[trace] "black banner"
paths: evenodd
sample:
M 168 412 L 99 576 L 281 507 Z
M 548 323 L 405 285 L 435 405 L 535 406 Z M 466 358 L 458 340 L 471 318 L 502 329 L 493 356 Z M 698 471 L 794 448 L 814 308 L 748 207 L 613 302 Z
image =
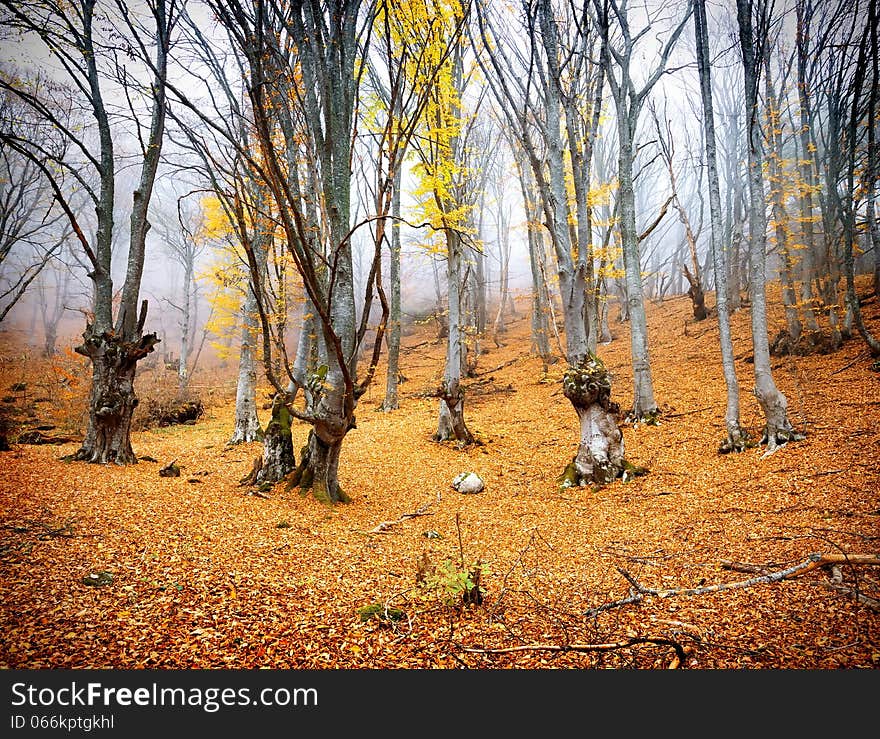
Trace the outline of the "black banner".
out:
M 246 670 L 186 671 L 164 670 L 5 670 L 1 687 L 5 715 L 0 724 L 0 736 L 60 735 L 135 736 L 174 736 L 218 731 L 220 736 L 252 730 L 321 731 L 336 729 L 374 735 L 419 734 L 456 737 L 501 731 L 517 736 L 527 732 L 569 727 L 577 734 L 604 730 L 627 731 L 635 726 L 686 735 L 705 721 L 730 728 L 755 724 L 766 730 L 775 724 L 789 733 L 802 722 L 813 732 L 822 720 L 802 705 L 778 712 L 783 695 L 816 696 L 844 690 L 857 705 L 863 701 L 877 676 L 824 672 L 709 672 L 534 670 L 475 671 L 411 670 L 290 671 Z M 860 710 L 834 714 L 833 728 L 838 734 L 849 719 L 858 727 Z

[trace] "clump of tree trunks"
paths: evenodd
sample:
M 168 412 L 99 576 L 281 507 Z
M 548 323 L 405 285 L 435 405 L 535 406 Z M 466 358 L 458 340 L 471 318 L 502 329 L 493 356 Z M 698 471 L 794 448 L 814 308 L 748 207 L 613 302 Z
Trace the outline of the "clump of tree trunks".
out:
M 200 398 L 174 398 L 169 400 L 153 399 L 148 400 L 142 415 L 138 420 L 137 426 L 142 429 L 184 424 L 193 425 L 204 413 L 204 406 Z
M 562 488 L 593 485 L 601 486 L 617 479 L 646 474 L 647 470 L 625 461 L 623 436 L 618 424 L 619 406 L 611 400 L 611 377 L 603 362 L 593 354 L 589 354 L 586 360 L 578 367 L 569 367 L 563 378 L 563 392 L 574 407 L 580 419 L 581 437 L 577 454 L 565 469 L 561 478 Z

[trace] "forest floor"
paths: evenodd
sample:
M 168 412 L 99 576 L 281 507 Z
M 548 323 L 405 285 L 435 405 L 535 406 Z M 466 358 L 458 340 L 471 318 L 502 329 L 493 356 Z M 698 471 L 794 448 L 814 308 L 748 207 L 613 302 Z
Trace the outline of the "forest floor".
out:
M 720 456 L 725 399 L 715 320 L 693 324 L 687 296 L 649 304 L 649 335 L 656 396 L 663 412 L 658 426 L 623 426 L 627 458 L 650 473 L 603 487 L 559 489 L 558 477 L 577 449 L 578 418 L 561 392 L 562 361 L 543 378 L 540 361 L 529 354 L 527 300 L 521 300 L 500 348 L 489 339 L 467 391 L 466 419 L 483 444 L 464 448 L 432 442 L 444 348 L 430 323 L 404 337 L 400 411 L 381 413 L 384 374 L 360 401 L 356 426 L 345 441 L 339 479 L 353 502 L 330 508 L 279 484 L 263 495 L 238 484 L 262 449 L 258 443 L 227 448 L 233 417 L 232 402 L 215 402 L 197 423 L 135 432 L 134 452 L 155 459 L 127 468 L 61 461 L 77 444 L 16 445 L 0 455 L 0 666 L 8 668 L 554 668 L 880 668 L 880 568 L 850 563 L 809 568 L 784 579 L 667 598 L 649 592 L 732 584 L 795 567 L 814 554 L 878 555 L 880 549 L 880 376 L 857 334 L 832 355 L 774 358 L 775 380 L 788 400 L 789 419 L 806 437 L 764 457 L 764 446 Z M 762 414 L 754 396 L 748 309 L 733 316 L 743 424 L 759 439 Z M 0 385 L 10 404 L 36 401 L 41 415 L 50 411 L 35 379 L 25 390 L 11 391 L 13 383 L 46 375 L 35 360 L 7 346 L 0 371 Z M 614 376 L 613 397 L 624 411 L 633 398 L 628 328 L 611 320 L 615 340 L 598 352 Z M 480 605 L 463 605 L 455 591 L 460 575 L 479 561 L 484 597 Z M 480 494 L 463 495 L 450 488 L 455 475 L 477 472 L 487 484 Z M 863 307 L 869 329 L 880 334 L 880 304 L 872 297 Z M 183 470 L 180 478 L 159 477 L 158 469 L 174 459 Z M 309 429 L 294 427 L 294 447 L 300 450 Z M 772 314 L 771 338 L 784 323 L 780 309 Z M 151 381 L 144 375 L 137 392 L 148 399 Z

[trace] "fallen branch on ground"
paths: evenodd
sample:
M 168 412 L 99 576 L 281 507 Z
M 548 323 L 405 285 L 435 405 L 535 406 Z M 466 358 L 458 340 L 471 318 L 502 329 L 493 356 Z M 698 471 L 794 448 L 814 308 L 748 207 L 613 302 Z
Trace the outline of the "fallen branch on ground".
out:
M 402 522 L 409 519 L 422 516 L 434 515 L 426 510 L 432 505 L 430 501 L 417 508 L 416 511 L 402 514 L 400 517 L 394 520 L 381 521 L 376 527 L 365 533 L 369 534 L 382 533 Z
M 481 372 L 475 372 L 472 377 L 478 377 L 490 374 L 509 366 L 517 362 L 521 359 L 520 355 L 510 360 L 502 363 L 491 369 L 485 370 Z
M 512 647 L 500 648 L 462 648 L 465 653 L 492 655 L 534 651 L 539 651 L 563 653 L 568 652 L 609 652 L 643 644 L 651 644 L 671 647 L 675 652 L 675 657 L 670 665 L 670 669 L 675 669 L 683 662 L 687 655 L 683 645 L 672 639 L 660 637 L 635 637 L 615 642 L 592 644 L 568 644 L 564 645 L 546 644 L 521 645 Z
M 618 571 L 632 586 L 628 597 L 586 611 L 584 615 L 591 617 L 610 609 L 642 601 L 646 595 L 663 599 L 672 597 L 700 595 L 732 589 L 744 588 L 759 584 L 771 583 L 798 576 L 827 565 L 867 565 L 880 566 L 880 554 L 812 553 L 806 560 L 791 567 L 772 572 L 758 565 L 725 561 L 721 565 L 726 569 L 760 573 L 757 577 L 729 583 L 722 583 L 694 588 L 658 590 L 645 587 L 636 578 L 623 568 L 617 567 Z M 832 589 L 839 590 L 842 586 L 838 583 L 825 583 L 839 585 Z
M 666 415 L 665 419 L 682 417 L 699 413 L 710 410 L 712 410 L 711 406 L 688 411 L 672 414 Z

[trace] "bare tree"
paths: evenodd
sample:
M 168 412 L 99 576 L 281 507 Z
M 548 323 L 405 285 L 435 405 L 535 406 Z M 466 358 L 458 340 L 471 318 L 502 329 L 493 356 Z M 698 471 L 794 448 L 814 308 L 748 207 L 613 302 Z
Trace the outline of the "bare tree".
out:
M 178 392 L 182 394 L 186 391 L 191 371 L 190 360 L 193 351 L 199 288 L 196 279 L 196 270 L 197 262 L 204 249 L 203 232 L 203 215 L 200 208 L 185 197 L 176 199 L 177 206 L 175 214 L 164 213 L 157 226 L 156 230 L 166 252 L 182 271 L 179 302 L 175 302 L 175 298 L 166 298 L 167 302 L 179 316 L 180 341 L 178 367 Z
M 617 112 L 619 204 L 618 212 L 621 242 L 626 273 L 627 298 L 629 305 L 632 362 L 634 377 L 634 401 L 628 417 L 635 421 L 656 419 L 660 411 L 655 399 L 648 347 L 647 327 L 644 307 L 633 179 L 634 145 L 639 116 L 649 94 L 666 70 L 668 59 L 690 16 L 693 7 L 689 1 L 684 15 L 676 24 L 661 49 L 659 58 L 653 69 L 649 70 L 641 88 L 636 88 L 634 61 L 637 43 L 651 30 L 651 22 L 635 34 L 631 31 L 628 0 L 611 0 L 610 8 L 598 0 L 594 0 L 597 22 L 606 48 L 605 65 L 606 77 Z M 619 42 L 614 43 L 611 38 L 612 21 L 621 36 Z
M 694 21 L 697 59 L 702 103 L 711 221 L 710 238 L 716 289 L 716 304 L 723 372 L 727 394 L 725 424 L 727 435 L 720 448 L 722 452 L 743 451 L 746 443 L 746 435 L 740 424 L 739 384 L 736 375 L 729 316 L 725 246 L 721 218 L 721 206 L 719 180 L 717 166 L 716 140 L 709 58 L 709 46 L 705 0 L 694 0 Z
M 62 209 L 55 204 L 51 187 L 42 170 L 48 164 L 49 154 L 35 153 L 35 160 L 17 150 L 6 137 L 0 140 L 0 321 L 4 320 L 35 280 L 62 248 L 64 242 L 72 233 L 67 218 Z M 63 159 L 65 142 L 52 128 L 35 116 L 29 106 L 12 93 L 5 90 L 0 92 L 0 125 L 10 138 L 14 136 L 31 141 L 39 141 L 42 147 L 54 157 Z M 34 95 L 49 94 L 50 85 L 39 76 L 33 80 Z M 57 108 L 56 113 L 63 121 L 69 117 L 67 108 Z M 14 79 L 16 71 L 4 69 L 0 74 L 6 79 Z M 53 90 L 57 98 L 63 98 L 67 91 L 60 89 Z
M 65 125 L 53 107 L 28 86 L 0 79 L 0 87 L 30 106 L 35 116 L 58 129 L 72 153 L 62 159 L 44 149 L 41 142 L 13 132 L 1 134 L 3 142 L 36 164 L 49 181 L 57 202 L 70 220 L 73 232 L 88 260 L 94 289 L 93 314 L 76 351 L 90 359 L 93 367 L 88 429 L 75 458 L 92 462 L 125 464 L 137 462 L 130 440 L 131 417 L 138 401 L 133 388 L 137 362 L 151 352 L 159 339 L 154 333 L 144 334 L 148 303 L 138 305 L 147 234 L 150 227 L 147 215 L 160 158 L 166 115 L 166 88 L 167 60 L 179 9 L 177 0 L 157 0 L 149 6 L 148 29 L 122 1 L 99 8 L 97 0 L 79 0 L 72 4 L 41 0 L 24 5 L 3 0 L 5 25 L 40 40 L 68 76 L 71 89 L 96 122 L 97 143 L 77 127 Z M 107 102 L 110 81 L 122 86 L 133 109 L 137 101 L 146 106 L 149 123 L 145 132 L 140 123 L 141 111 L 132 110 L 140 147 L 140 179 L 134 192 L 126 273 L 115 318 L 111 265 L 115 207 L 117 203 L 113 115 Z M 94 240 L 88 239 L 64 189 L 71 178 L 89 195 L 96 209 L 97 228 Z M 119 39 L 124 39 L 123 48 L 144 65 L 152 78 L 148 86 L 139 86 L 129 74 L 116 75 L 126 67 L 114 64 L 114 55 L 120 51 Z M 87 171 L 94 172 L 99 184 L 92 188 Z M 113 28 L 112 38 L 103 36 L 108 25 Z
M 755 380 L 755 393 L 765 417 L 764 439 L 770 452 L 774 451 L 779 443 L 804 438 L 792 428 L 787 415 L 787 399 L 776 386 L 771 370 L 767 322 L 765 277 L 767 220 L 765 208 L 762 145 L 758 105 L 758 87 L 763 58 L 767 51 L 770 17 L 765 0 L 737 0 L 737 12 L 741 57 L 743 66 L 748 139 L 748 176 L 750 211 L 749 216 L 751 321 Z

